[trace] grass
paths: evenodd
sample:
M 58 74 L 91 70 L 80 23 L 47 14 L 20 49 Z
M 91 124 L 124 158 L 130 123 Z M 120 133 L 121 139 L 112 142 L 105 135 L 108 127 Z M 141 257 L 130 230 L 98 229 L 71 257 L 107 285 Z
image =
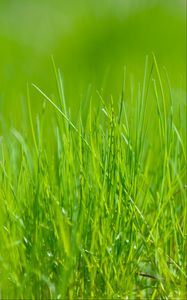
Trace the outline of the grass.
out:
M 130 84 L 128 80 L 128 71 L 124 73 L 123 87 L 119 99 L 103 99 L 102 91 L 97 91 L 97 101 L 87 96 L 87 102 L 82 103 L 77 117 L 73 121 L 65 100 L 62 78 L 54 63 L 54 70 L 58 95 L 55 99 L 49 96 L 35 84 L 27 88 L 27 104 L 23 118 L 25 127 L 21 132 L 15 129 L 5 130 L 1 138 L 0 167 L 0 197 L 1 201 L 0 220 L 0 299 L 7 299 L 136 299 L 184 299 L 186 295 L 186 222 L 186 193 L 187 189 L 186 172 L 186 108 L 185 96 L 179 91 L 174 93 L 166 71 L 159 68 L 154 55 L 150 62 L 146 59 L 143 83 Z M 40 95 L 43 107 L 36 119 L 33 115 L 30 92 L 34 90 Z

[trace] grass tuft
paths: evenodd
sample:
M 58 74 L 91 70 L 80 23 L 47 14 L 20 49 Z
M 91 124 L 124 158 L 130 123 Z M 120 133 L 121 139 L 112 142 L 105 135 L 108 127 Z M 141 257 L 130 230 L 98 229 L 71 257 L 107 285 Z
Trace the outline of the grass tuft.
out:
M 186 215 L 187 167 L 186 156 L 186 103 L 182 97 L 178 103 L 178 97 L 173 91 L 166 72 L 162 75 L 154 55 L 151 63 L 146 59 L 143 83 L 129 87 L 127 79 L 128 73 L 125 68 L 122 89 L 119 102 L 112 98 L 108 101 L 104 101 L 101 91 L 97 91 L 97 99 L 95 103 L 88 89 L 86 104 L 82 103 L 77 119 L 73 122 L 65 100 L 62 76 L 52 60 L 58 91 L 58 97 L 49 97 L 35 84 L 27 88 L 28 126 L 24 132 L 20 132 L 13 128 L 8 138 L 0 140 L 1 147 L 0 160 L 0 197 L 1 201 L 0 220 L 0 299 L 93 299 L 130 299 L 134 298 L 165 299 L 184 299 L 186 295 Z M 35 121 L 31 111 L 30 88 L 34 87 L 46 103 L 45 108 Z M 50 115 L 48 104 L 52 105 L 53 110 Z

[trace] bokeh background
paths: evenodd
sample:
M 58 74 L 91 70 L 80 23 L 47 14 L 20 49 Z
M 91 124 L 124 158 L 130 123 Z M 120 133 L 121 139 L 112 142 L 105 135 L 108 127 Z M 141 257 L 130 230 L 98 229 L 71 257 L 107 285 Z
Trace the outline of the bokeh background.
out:
M 24 111 L 24 105 L 27 83 L 35 83 L 49 95 L 55 95 L 56 91 L 55 80 L 51 59 L 52 54 L 57 66 L 61 68 L 63 74 L 66 98 L 72 111 L 76 111 L 76 107 L 82 98 L 86 96 L 91 83 L 91 93 L 97 89 L 102 91 L 105 98 L 112 94 L 117 101 L 121 89 L 124 66 L 126 66 L 128 74 L 134 82 L 141 81 L 144 67 L 145 56 L 153 51 L 157 58 L 160 66 L 166 66 L 173 88 L 186 90 L 186 0 L 180 0 L 90 0 L 65 0 L 15 0 L 0 0 L 0 112 L 1 128 L 4 121 L 15 126 L 21 122 Z M 32 107 L 34 112 L 40 111 L 42 104 L 38 93 L 31 88 Z

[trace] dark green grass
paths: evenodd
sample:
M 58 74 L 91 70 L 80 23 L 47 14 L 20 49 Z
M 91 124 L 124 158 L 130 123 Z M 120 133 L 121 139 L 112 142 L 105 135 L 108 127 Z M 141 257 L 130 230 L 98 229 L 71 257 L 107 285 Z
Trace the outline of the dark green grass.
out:
M 27 95 L 27 104 L 23 120 L 27 120 L 25 129 L 21 133 L 14 128 L 1 137 L 0 168 L 0 199 L 1 203 L 0 218 L 0 299 L 59 299 L 70 298 L 143 299 L 184 299 L 186 295 L 186 187 L 186 96 L 179 91 L 174 93 L 169 81 L 166 71 L 160 72 L 154 54 L 151 62 L 146 61 L 143 83 L 128 86 L 126 72 L 120 99 L 103 99 L 102 92 L 97 92 L 98 102 L 94 102 L 88 97 L 87 104 L 83 102 L 76 119 L 71 122 L 71 115 L 65 101 L 62 80 L 59 72 L 54 65 L 58 93 L 58 97 L 51 99 L 36 85 L 28 86 Z M 38 92 L 44 104 L 42 110 L 35 121 L 32 112 L 32 103 L 29 92 L 34 89 Z

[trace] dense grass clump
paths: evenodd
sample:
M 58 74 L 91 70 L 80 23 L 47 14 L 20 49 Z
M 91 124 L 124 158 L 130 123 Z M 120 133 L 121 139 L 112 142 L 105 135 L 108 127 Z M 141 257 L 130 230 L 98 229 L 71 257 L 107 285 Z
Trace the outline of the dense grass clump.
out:
M 1 201 L 0 220 L 0 299 L 86 299 L 90 298 L 125 299 L 143 298 L 156 299 L 183 299 L 187 296 L 185 290 L 186 278 L 186 201 L 186 105 L 184 96 L 180 90 L 174 93 L 166 73 L 161 76 L 154 56 L 152 66 L 146 62 L 144 80 L 141 84 L 128 87 L 124 75 L 124 83 L 118 106 L 112 98 L 106 102 L 99 91 L 97 105 L 90 99 L 87 104 L 83 103 L 76 121 L 72 122 L 70 114 L 65 102 L 62 80 L 59 72 L 55 67 L 55 72 L 59 95 L 54 101 L 35 85 L 28 87 L 27 102 L 27 126 L 22 133 L 14 129 L 1 140 L 0 169 L 0 197 Z M 36 121 L 33 117 L 29 90 L 35 88 L 44 100 L 45 106 Z M 49 105 L 53 106 L 53 121 L 44 118 Z

